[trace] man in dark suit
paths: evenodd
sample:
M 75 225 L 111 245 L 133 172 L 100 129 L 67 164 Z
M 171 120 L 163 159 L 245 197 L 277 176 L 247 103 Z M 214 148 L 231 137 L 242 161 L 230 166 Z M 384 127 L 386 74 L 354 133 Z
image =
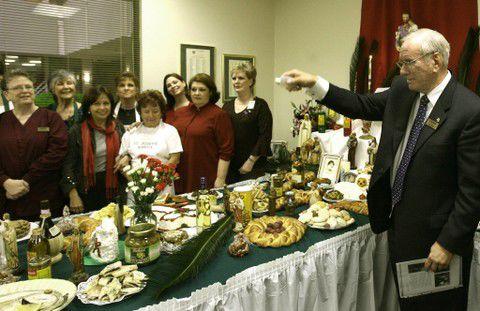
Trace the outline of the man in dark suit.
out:
M 376 234 L 388 230 L 390 260 L 393 268 L 397 262 L 425 258 L 425 268 L 435 271 L 448 266 L 455 253 L 463 258 L 463 288 L 400 300 L 401 310 L 466 310 L 467 298 L 467 287 L 473 243 L 473 237 L 480 215 L 480 99 L 456 81 L 448 70 L 449 44 L 439 32 L 423 28 L 406 37 L 400 51 L 398 64 L 401 76 L 394 80 L 390 89 L 381 93 L 365 95 L 359 95 L 332 85 L 320 77 L 296 70 L 284 73 L 287 78 L 287 90 L 299 90 L 303 87 L 308 88 L 307 93 L 329 107 L 352 118 L 383 121 L 381 138 L 368 193 L 369 216 L 372 229 Z

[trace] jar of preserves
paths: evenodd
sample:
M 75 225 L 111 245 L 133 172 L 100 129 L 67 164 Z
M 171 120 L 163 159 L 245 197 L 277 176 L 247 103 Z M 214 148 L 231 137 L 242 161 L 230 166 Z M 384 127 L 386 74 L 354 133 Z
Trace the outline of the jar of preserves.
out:
M 156 230 L 156 226 L 149 223 L 140 223 L 129 228 L 127 236 L 125 240 L 125 261 L 129 264 L 146 265 L 156 260 L 160 255 L 160 237 Z

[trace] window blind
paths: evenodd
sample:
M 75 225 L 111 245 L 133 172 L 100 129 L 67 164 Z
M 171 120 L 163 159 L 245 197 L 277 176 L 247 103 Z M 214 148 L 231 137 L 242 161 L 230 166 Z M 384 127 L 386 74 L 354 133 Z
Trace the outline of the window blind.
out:
M 7 74 L 12 69 L 20 68 L 30 73 L 35 84 L 38 105 L 46 105 L 53 100 L 48 92 L 47 82 L 50 75 L 58 69 L 66 69 L 74 73 L 77 79 L 77 93 L 82 93 L 86 85 L 103 85 L 115 92 L 114 77 L 120 73 L 128 70 L 140 76 L 139 59 L 139 0 L 2 0 L 0 6 L 0 61 L 4 62 Z

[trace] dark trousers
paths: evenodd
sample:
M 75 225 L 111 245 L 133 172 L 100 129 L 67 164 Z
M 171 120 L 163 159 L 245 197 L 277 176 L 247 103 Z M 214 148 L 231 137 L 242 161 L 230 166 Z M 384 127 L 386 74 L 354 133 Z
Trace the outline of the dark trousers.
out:
M 82 200 L 84 205 L 84 212 L 89 212 L 93 211 L 98 210 L 106 206 L 110 203 L 116 201 L 116 197 L 108 198 L 106 196 L 106 172 L 100 172 L 95 174 L 95 185 L 91 188 L 85 193 L 80 194 Z M 121 176 L 120 175 L 117 195 L 118 194 L 124 197 L 121 197 L 126 200 L 125 185 Z
M 463 287 L 451 290 L 409 298 L 400 298 L 399 294 L 395 260 L 390 257 L 390 262 L 394 276 L 400 308 L 403 311 L 458 311 L 467 310 L 468 296 L 468 289 L 471 261 L 471 255 L 466 257 L 462 257 L 462 279 Z M 389 249 L 389 253 L 392 254 L 392 253 Z

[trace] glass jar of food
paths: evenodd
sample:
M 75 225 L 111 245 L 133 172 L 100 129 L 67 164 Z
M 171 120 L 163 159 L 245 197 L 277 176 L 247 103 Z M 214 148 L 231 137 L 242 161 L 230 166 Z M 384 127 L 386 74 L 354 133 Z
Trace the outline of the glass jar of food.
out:
M 273 187 L 271 188 L 275 193 L 276 198 L 279 198 L 283 196 L 283 176 L 282 176 L 278 174 L 272 177 L 272 181 Z
M 48 256 L 39 257 L 35 257 L 28 260 L 28 279 L 30 280 L 35 279 L 52 278 L 51 263 L 52 265 L 50 256 L 46 255 Z
M 129 228 L 125 242 L 125 261 L 129 264 L 146 265 L 156 260 L 160 255 L 160 237 L 156 230 L 156 226 L 149 223 L 140 223 Z
M 296 202 L 295 204 L 294 193 L 291 191 L 289 191 L 285 193 L 286 200 L 285 211 L 285 216 L 293 217 L 295 216 Z

